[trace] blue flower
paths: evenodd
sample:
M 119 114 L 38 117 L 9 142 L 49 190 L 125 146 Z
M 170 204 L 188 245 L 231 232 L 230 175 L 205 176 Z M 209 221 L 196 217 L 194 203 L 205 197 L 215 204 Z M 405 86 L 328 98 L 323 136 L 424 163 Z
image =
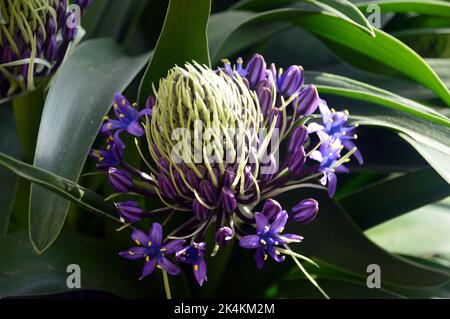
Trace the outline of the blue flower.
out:
M 107 171 L 112 167 L 120 165 L 122 163 L 124 152 L 123 146 L 120 146 L 120 142 L 111 135 L 107 135 L 106 141 L 107 143 L 103 150 L 99 150 L 91 149 L 89 155 L 98 161 L 97 168 Z
M 112 119 L 106 118 L 106 121 L 102 127 L 101 132 L 106 132 L 116 130 L 114 136 L 121 146 L 123 145 L 119 137 L 119 135 L 122 131 L 126 131 L 130 134 L 137 137 L 143 136 L 145 133 L 144 129 L 139 122 L 139 118 L 146 116 L 151 116 L 152 111 L 150 107 L 145 107 L 142 111 L 138 112 L 136 104 L 131 105 L 129 101 L 122 95 L 117 92 L 114 96 L 114 103 L 113 107 L 117 119 Z
M 153 223 L 147 236 L 143 231 L 137 229 L 133 231 L 132 238 L 139 247 L 133 247 L 125 251 L 119 253 L 120 256 L 131 260 L 135 260 L 145 258 L 145 262 L 140 280 L 149 275 L 158 267 L 166 271 L 168 274 L 175 275 L 179 274 L 180 270 L 177 266 L 170 261 L 166 256 L 175 253 L 180 249 L 184 242 L 184 240 L 175 240 L 169 241 L 163 244 L 163 236 L 161 223 Z
M 282 262 L 286 258 L 275 248 L 278 246 L 284 244 L 295 242 L 300 242 L 303 238 L 300 236 L 293 234 L 281 234 L 283 231 L 288 218 L 288 215 L 286 211 L 282 210 L 276 217 L 274 221 L 270 224 L 268 218 L 262 213 L 255 213 L 256 227 L 256 235 L 248 235 L 241 238 L 239 243 L 241 247 L 248 249 L 256 249 L 255 259 L 259 270 L 263 267 L 265 261 L 269 254 L 276 262 Z
M 346 126 L 348 119 L 348 111 L 340 111 L 336 112 L 334 109 L 330 109 L 327 104 L 325 100 L 319 99 L 319 109 L 322 115 L 323 125 L 316 123 L 311 123 L 308 127 L 308 132 L 311 133 L 320 131 L 327 134 L 329 136 L 334 140 L 339 139 L 343 146 L 349 151 L 355 148 L 357 146 L 351 141 L 357 139 L 357 134 L 356 136 L 355 131 L 358 125 Z M 363 160 L 361 152 L 357 149 L 353 154 L 360 164 L 362 164 Z M 324 137 L 323 134 L 318 137 Z
M 321 144 L 318 150 L 314 150 L 310 155 L 310 158 L 319 162 L 320 166 L 319 170 L 323 173 L 323 177 L 320 181 L 322 185 L 328 185 L 328 191 L 329 197 L 333 197 L 335 193 L 337 184 L 337 177 L 335 173 L 346 173 L 349 171 L 348 168 L 341 164 L 339 165 L 340 154 L 343 147 L 340 139 L 333 138 L 320 131 L 318 131 L 321 140 Z
M 206 278 L 207 271 L 207 267 L 206 262 L 204 258 L 206 243 L 202 242 L 198 243 L 194 242 L 191 245 L 184 248 L 176 253 L 176 255 L 179 261 L 189 264 L 192 264 L 194 272 L 195 277 L 200 286 L 202 286 L 207 277 Z

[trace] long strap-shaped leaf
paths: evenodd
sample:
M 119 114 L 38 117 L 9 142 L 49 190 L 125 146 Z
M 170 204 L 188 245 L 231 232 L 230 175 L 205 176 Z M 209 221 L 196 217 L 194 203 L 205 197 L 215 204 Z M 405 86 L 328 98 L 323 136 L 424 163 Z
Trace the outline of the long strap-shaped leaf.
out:
M 159 38 L 152 57 L 140 85 L 139 92 L 139 101 L 142 105 L 150 94 L 152 94 L 152 85 L 158 86 L 158 81 L 166 75 L 169 69 L 177 65 L 184 65 L 184 63 L 194 60 L 201 64 L 210 65 L 207 37 L 206 33 L 211 6 L 211 0 L 170 0 L 168 9 L 162 31 Z
M 369 34 L 374 36 L 373 27 L 356 5 L 346 0 L 280 0 L 244 0 L 236 3 L 229 9 L 235 10 L 262 11 L 281 7 L 296 2 L 311 3 L 354 24 Z
M 383 31 L 374 28 L 377 37 L 373 37 L 363 32 L 359 28 L 345 20 L 327 13 L 300 9 L 289 8 L 268 11 L 261 13 L 242 11 L 230 11 L 218 14 L 212 16 L 208 31 L 209 36 L 211 56 L 214 62 L 221 59 L 222 49 L 226 44 L 229 37 L 241 27 L 255 23 L 277 23 L 281 21 L 288 22 L 303 28 L 322 39 L 344 46 L 351 51 L 364 56 L 369 60 L 374 60 L 411 78 L 429 88 L 450 107 L 450 94 L 447 88 L 430 66 L 417 54 L 411 49 L 398 40 Z
M 60 68 L 48 94 L 42 117 L 34 161 L 35 166 L 48 170 L 75 182 L 80 175 L 90 149 L 102 124 L 102 119 L 111 107 L 114 92 L 123 91 L 143 67 L 148 59 L 148 55 L 137 57 L 129 57 L 111 40 L 100 39 L 84 42 L 74 51 Z M 37 185 L 33 185 L 31 191 L 29 220 L 30 228 L 30 237 L 36 249 L 41 252 L 48 248 L 57 237 L 64 223 L 69 205 L 68 201 L 53 193 Z
M 83 208 L 100 215 L 114 220 L 119 223 L 122 222 L 117 218 L 113 216 L 116 214 L 116 209 L 114 205 L 106 201 L 103 197 L 92 191 L 81 186 L 74 182 L 52 173 L 52 172 L 30 165 L 15 159 L 5 154 L 0 153 L 0 165 L 11 171 L 21 177 L 45 188 L 65 198 L 66 199 L 78 204 Z

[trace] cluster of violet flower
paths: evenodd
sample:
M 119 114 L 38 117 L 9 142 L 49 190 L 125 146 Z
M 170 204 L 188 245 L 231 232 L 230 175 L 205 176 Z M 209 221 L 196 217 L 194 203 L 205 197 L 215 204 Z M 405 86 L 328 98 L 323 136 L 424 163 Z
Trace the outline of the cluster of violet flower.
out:
M 91 156 L 97 160 L 97 166 L 107 174 L 110 186 L 116 193 L 158 199 L 164 204 L 162 208 L 146 211 L 134 200 L 115 202 L 120 219 L 134 228 L 131 236 L 136 246 L 120 253 L 125 259 L 145 259 L 141 278 L 148 276 L 158 267 L 174 276 L 180 272 L 179 264 L 191 264 L 196 279 L 201 286 L 207 278 L 206 254 L 208 249 L 212 256 L 235 238 L 243 249 L 255 249 L 256 266 L 261 269 L 269 256 L 277 262 L 282 262 L 286 255 L 297 258 L 288 245 L 302 241 L 301 235 L 283 233 L 288 219 L 304 224 L 312 222 L 318 213 L 319 203 L 311 198 L 303 199 L 288 212 L 272 197 L 299 188 L 309 187 L 327 190 L 331 198 L 335 193 L 338 173 L 348 172 L 346 164 L 352 155 L 362 164 L 362 158 L 354 143 L 356 125 L 348 124 L 348 112 L 331 110 L 313 85 L 304 85 L 304 70 L 295 64 L 286 70 L 276 70 L 274 63 L 268 66 L 261 55 L 255 54 L 245 67 L 241 58 L 233 65 L 225 59 L 223 67 L 213 70 L 195 63 L 171 69 L 166 78 L 160 80 L 159 86 L 141 111 L 118 92 L 114 97 L 114 118 L 106 117 L 101 132 L 107 142 L 103 149 L 91 151 Z M 175 161 L 171 154 L 175 144 L 172 134 L 175 128 L 181 127 L 193 131 L 194 120 L 198 120 L 224 133 L 226 127 L 241 127 L 258 131 L 264 129 L 266 133 L 264 139 L 245 132 L 235 140 L 214 135 L 206 143 L 193 145 L 202 154 L 213 153 L 222 159 L 226 151 L 232 154 L 225 163 L 220 161 L 210 162 L 204 158 L 200 161 Z M 138 170 L 123 159 L 127 147 L 136 147 L 147 168 Z M 153 219 L 165 216 L 164 226 L 175 214 L 186 219 L 164 238 L 162 225 Z M 122 133 L 134 136 L 135 145 L 125 145 L 121 138 Z M 140 229 L 142 220 L 153 220 L 148 234 Z M 206 242 L 206 233 L 212 226 L 215 233 L 214 243 Z M 277 156 L 281 144 L 287 147 L 286 155 L 278 163 Z M 276 130 L 279 138 L 276 143 L 269 143 Z M 314 114 L 318 108 L 320 112 L 321 118 Z M 270 168 L 269 173 L 263 173 L 263 168 Z
M 36 83 L 53 73 L 63 60 L 70 43 L 75 39 L 78 28 L 76 13 L 68 9 L 68 0 L 0 0 L 0 100 L 34 89 Z M 77 0 L 73 3 L 77 5 L 81 14 L 91 4 L 92 0 Z

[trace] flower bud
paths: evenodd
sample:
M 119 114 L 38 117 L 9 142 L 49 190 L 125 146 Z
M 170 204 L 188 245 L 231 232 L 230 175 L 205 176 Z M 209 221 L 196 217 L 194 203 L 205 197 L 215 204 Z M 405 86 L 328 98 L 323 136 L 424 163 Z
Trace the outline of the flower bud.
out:
M 292 154 L 289 165 L 289 171 L 295 176 L 299 175 L 302 170 L 306 160 L 306 155 L 303 147 L 302 147 L 298 149 Z
M 202 204 L 198 199 L 194 199 L 192 203 L 192 209 L 195 214 L 196 218 L 200 221 L 204 221 L 208 218 L 209 214 L 209 209 L 202 205 Z
M 278 80 L 278 88 L 281 94 L 285 97 L 289 97 L 300 91 L 300 90 L 304 83 L 303 68 L 299 66 L 292 65 L 282 74 L 280 76 Z
M 162 174 L 158 177 L 159 190 L 160 189 L 161 191 L 163 196 L 169 199 L 174 199 L 177 195 L 177 194 L 171 182 L 167 176 Z
M 298 204 L 292 208 L 291 215 L 294 220 L 298 222 L 303 224 L 307 224 L 313 221 L 316 217 L 318 213 L 319 209 L 319 205 L 317 201 L 313 199 L 307 199 L 302 201 Z
M 282 208 L 280 204 L 276 201 L 272 199 L 266 199 L 264 203 L 261 212 L 264 216 L 265 215 L 269 222 L 272 222 L 275 218 L 282 210 Z
M 308 135 L 307 128 L 304 126 L 299 126 L 294 129 L 290 138 L 288 149 L 290 153 L 302 147 L 303 147 L 304 144 Z
M 222 204 L 223 210 L 225 213 L 230 214 L 237 208 L 237 202 L 235 197 L 231 190 L 225 187 L 223 187 L 221 191 L 221 195 L 220 200 Z
M 109 178 L 108 179 L 110 186 L 117 192 L 124 193 L 128 193 L 133 185 L 133 182 L 131 177 L 129 173 L 125 171 L 121 170 L 118 169 L 114 167 L 110 167 L 108 171 Z
M 257 84 L 265 78 L 266 74 L 266 63 L 264 59 L 261 55 L 257 54 L 255 54 L 249 62 L 246 68 L 248 73 L 247 74 L 247 78 L 249 82 L 250 86 L 250 88 L 256 88 Z
M 139 206 L 137 202 L 131 201 L 125 201 L 127 202 L 116 203 L 119 215 L 122 218 L 128 223 L 133 223 L 138 221 L 141 219 L 143 211 Z
M 297 113 L 306 116 L 310 115 L 315 112 L 318 107 L 319 103 L 319 96 L 316 87 L 313 85 L 308 85 L 302 90 L 297 98 L 294 102 L 297 108 Z
M 233 237 L 233 232 L 231 228 L 227 227 L 223 227 L 219 229 L 218 229 L 215 236 L 215 240 L 218 245 L 222 247 L 229 243 L 230 241 Z

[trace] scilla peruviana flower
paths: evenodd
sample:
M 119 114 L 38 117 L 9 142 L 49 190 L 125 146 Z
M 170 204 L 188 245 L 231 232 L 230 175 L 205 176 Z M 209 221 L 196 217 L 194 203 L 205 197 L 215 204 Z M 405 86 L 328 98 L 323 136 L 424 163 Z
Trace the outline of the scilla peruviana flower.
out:
M 70 44 L 75 38 L 78 29 L 76 12 L 82 13 L 90 4 L 92 0 L 78 0 L 73 2 L 79 10 L 68 11 L 69 4 L 67 0 L 0 0 L 0 101 L 31 90 L 43 79 L 53 73 L 62 61 Z
M 241 58 L 233 65 L 225 59 L 223 67 L 213 70 L 195 63 L 171 69 L 154 90 L 154 96 L 149 97 L 145 107 L 140 111 L 123 96 L 117 93 L 114 98 L 114 119 L 107 118 L 101 133 L 106 134 L 107 146 L 102 150 L 93 150 L 91 154 L 97 159 L 99 168 L 108 174 L 111 185 L 116 192 L 159 199 L 163 207 L 152 211 L 143 211 L 136 202 L 115 203 L 124 222 L 136 223 L 138 219 L 165 217 L 166 223 L 170 223 L 173 216 L 178 215 L 183 222 L 176 224 L 165 240 L 184 240 L 189 244 L 173 254 L 179 262 L 191 264 L 198 283 L 202 285 L 207 278 L 206 255 L 217 255 L 221 247 L 236 239 L 244 249 L 256 249 L 257 266 L 261 268 L 267 256 L 281 263 L 287 254 L 293 258 L 306 258 L 290 250 L 290 245 L 301 242 L 302 237 L 295 234 L 283 234 L 284 226 L 290 221 L 310 222 L 318 212 L 318 203 L 311 199 L 295 207 L 291 215 L 272 197 L 299 188 L 335 189 L 335 182 L 330 186 L 327 178 L 320 180 L 320 174 L 338 174 L 340 166 L 356 151 L 356 147 L 342 155 L 343 147 L 333 148 L 332 159 L 318 163 L 318 151 L 325 158 L 327 148 L 341 140 L 342 135 L 334 134 L 325 123 L 308 128 L 302 124 L 320 118 L 311 116 L 318 108 L 321 100 L 314 85 L 304 85 L 303 68 L 293 65 L 284 72 L 266 64 L 263 56 L 255 55 L 245 67 Z M 136 147 L 146 168 L 138 169 L 123 160 L 123 151 L 130 147 Z M 135 137 L 135 145 L 124 145 L 118 134 L 128 134 Z M 215 231 L 214 242 L 207 241 L 206 234 L 211 229 Z M 289 151 L 278 159 L 280 146 Z M 305 203 L 315 203 L 311 210 Z

